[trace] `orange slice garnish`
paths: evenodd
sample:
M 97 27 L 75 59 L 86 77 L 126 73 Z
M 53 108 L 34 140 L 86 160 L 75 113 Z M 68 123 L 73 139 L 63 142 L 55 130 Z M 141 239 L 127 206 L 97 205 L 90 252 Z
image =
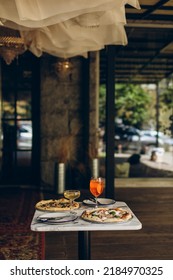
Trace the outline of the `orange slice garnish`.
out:
M 103 189 L 102 185 L 98 184 L 97 185 L 97 194 L 100 195 L 102 193 Z

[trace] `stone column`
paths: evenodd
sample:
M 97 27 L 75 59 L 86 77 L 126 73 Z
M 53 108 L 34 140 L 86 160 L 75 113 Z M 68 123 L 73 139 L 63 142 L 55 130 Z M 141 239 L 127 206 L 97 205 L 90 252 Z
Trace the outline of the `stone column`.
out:
M 42 187 L 50 190 L 54 190 L 54 170 L 55 162 L 63 162 L 72 164 L 80 159 L 80 149 L 82 149 L 82 137 L 86 137 L 82 133 L 82 92 L 81 88 L 82 84 L 81 82 L 84 77 L 81 76 L 82 59 L 80 57 L 70 58 L 71 66 L 66 72 L 59 67 L 57 63 L 62 60 L 51 56 L 46 56 L 41 58 L 41 98 L 40 102 L 41 116 L 41 175 Z M 91 98 L 90 103 L 91 106 L 89 132 L 91 136 L 90 141 L 91 142 L 95 141 L 98 127 L 98 116 L 96 108 L 98 93 L 98 54 L 96 53 L 91 54 L 90 75 L 91 79 L 90 88 L 90 94 Z

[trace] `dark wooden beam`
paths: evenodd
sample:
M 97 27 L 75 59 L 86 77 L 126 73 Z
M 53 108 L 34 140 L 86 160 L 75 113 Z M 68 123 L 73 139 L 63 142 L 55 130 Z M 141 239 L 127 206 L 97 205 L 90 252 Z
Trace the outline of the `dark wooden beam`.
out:
M 81 112 L 83 125 L 82 129 L 83 131 L 83 153 L 81 153 L 81 162 L 83 161 L 84 164 L 87 168 L 89 165 L 89 119 L 90 105 L 89 98 L 90 100 L 89 90 L 90 84 L 89 71 L 90 59 L 90 55 L 88 55 L 88 58 L 81 58 L 82 62 L 81 77 L 82 77 L 81 96 L 81 104 L 82 108 Z M 89 186 L 89 180 L 90 174 L 87 174 L 86 179 L 87 180 L 83 181 L 84 188 L 88 188 Z M 88 169 L 89 168 L 85 169 L 88 170 Z
M 159 135 L 158 135 L 160 127 L 159 122 L 159 117 L 160 113 L 159 108 L 160 106 L 159 105 L 160 101 L 159 103 L 160 91 L 159 85 L 157 82 L 156 87 L 156 129 L 157 133 L 156 138 L 156 147 L 159 147 Z
M 114 103 L 115 89 L 115 80 L 114 73 L 115 67 L 114 63 L 115 59 L 115 46 L 108 46 L 107 51 L 107 57 L 106 78 L 106 129 L 105 127 L 106 135 L 106 153 L 105 168 L 106 166 L 105 185 L 106 185 L 105 192 L 106 197 L 113 198 L 114 198 L 114 129 L 115 107 Z
M 156 4 L 151 6 L 147 11 L 142 14 L 141 19 L 143 19 L 147 17 L 152 13 L 154 12 L 165 4 L 171 0 L 160 0 L 160 1 L 156 3 Z

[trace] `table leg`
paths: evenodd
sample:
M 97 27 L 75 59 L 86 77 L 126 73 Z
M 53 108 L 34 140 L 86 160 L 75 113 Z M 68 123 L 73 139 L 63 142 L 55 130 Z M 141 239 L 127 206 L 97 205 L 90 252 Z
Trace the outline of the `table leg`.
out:
M 89 260 L 90 258 L 90 232 L 88 231 L 79 231 L 78 234 L 78 254 L 79 260 Z

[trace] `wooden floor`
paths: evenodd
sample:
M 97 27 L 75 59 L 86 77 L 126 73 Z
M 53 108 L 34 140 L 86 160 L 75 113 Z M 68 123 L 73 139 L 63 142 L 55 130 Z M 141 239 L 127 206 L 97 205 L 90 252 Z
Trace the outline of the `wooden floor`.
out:
M 124 260 L 136 259 L 143 260 L 168 260 L 173 259 L 173 185 L 168 187 L 164 187 L 164 181 L 162 181 L 162 186 L 157 187 L 157 184 L 150 187 L 116 187 L 115 192 L 115 199 L 121 201 L 125 201 L 130 207 L 135 214 L 142 223 L 143 227 L 141 230 L 133 231 L 114 231 L 91 232 L 91 259 L 96 260 L 102 259 L 103 260 L 117 260 L 115 259 Z M 77 250 L 77 232 L 52 232 L 50 233 L 46 233 L 46 249 L 45 258 L 49 260 L 52 259 L 67 260 L 78 259 Z

